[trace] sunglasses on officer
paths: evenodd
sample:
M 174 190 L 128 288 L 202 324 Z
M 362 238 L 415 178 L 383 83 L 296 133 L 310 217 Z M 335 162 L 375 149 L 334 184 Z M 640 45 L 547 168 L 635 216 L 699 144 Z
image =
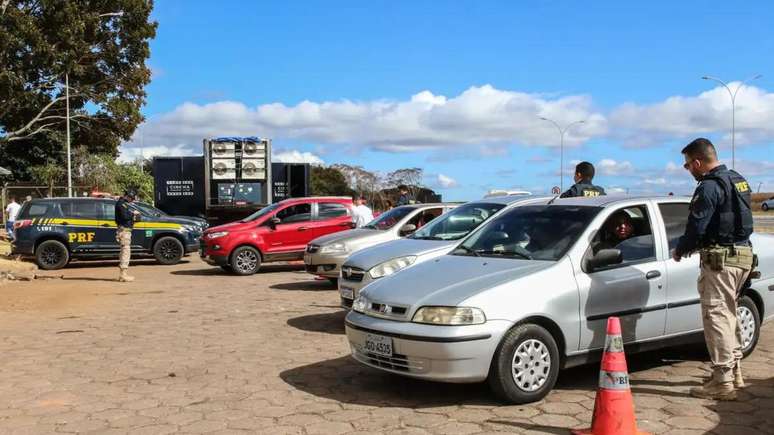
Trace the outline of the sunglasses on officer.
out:
M 690 170 L 691 167 L 693 163 L 698 162 L 700 163 L 701 162 L 697 159 L 690 159 L 685 162 L 683 166 L 685 170 Z

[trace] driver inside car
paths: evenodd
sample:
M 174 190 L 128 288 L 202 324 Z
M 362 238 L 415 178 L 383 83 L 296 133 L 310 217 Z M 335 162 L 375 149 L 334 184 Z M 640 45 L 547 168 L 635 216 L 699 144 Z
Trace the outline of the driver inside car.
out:
M 612 215 L 610 219 L 605 224 L 603 232 L 604 237 L 594 248 L 595 253 L 603 249 L 614 249 L 621 243 L 634 235 L 634 225 L 629 215 L 624 211 L 619 211 Z

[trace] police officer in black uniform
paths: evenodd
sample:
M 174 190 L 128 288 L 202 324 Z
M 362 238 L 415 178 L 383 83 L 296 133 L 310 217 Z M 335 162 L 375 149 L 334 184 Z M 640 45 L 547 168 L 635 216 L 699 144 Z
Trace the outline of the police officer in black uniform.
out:
M 129 282 L 134 281 L 134 278 L 128 275 L 128 270 L 131 254 L 131 245 L 132 231 L 135 221 L 139 219 L 140 213 L 136 210 L 132 209 L 129 204 L 133 202 L 137 195 L 136 190 L 131 188 L 126 190 L 125 194 L 116 202 L 115 208 L 116 240 L 120 245 L 119 266 L 120 270 L 119 277 L 119 282 Z
M 592 184 L 592 181 L 595 174 L 595 167 L 589 162 L 584 161 L 577 164 L 576 166 L 574 178 L 575 184 L 566 191 L 560 195 L 560 198 L 581 197 L 593 197 L 603 195 L 607 195 L 602 187 Z
M 684 168 L 699 182 L 691 202 L 689 216 L 684 235 L 679 240 L 673 255 L 673 260 L 678 261 L 696 251 L 700 252 L 701 266 L 698 283 L 704 327 L 704 333 L 712 365 L 712 376 L 703 386 L 691 389 L 692 396 L 722 400 L 735 400 L 736 390 L 744 386 L 740 363 L 742 357 L 739 325 L 737 321 L 737 299 L 744 283 L 753 269 L 754 258 L 749 238 L 753 231 L 753 219 L 751 209 L 751 190 L 747 181 L 737 172 L 729 169 L 718 161 L 716 149 L 708 139 L 698 138 L 681 150 L 685 158 Z

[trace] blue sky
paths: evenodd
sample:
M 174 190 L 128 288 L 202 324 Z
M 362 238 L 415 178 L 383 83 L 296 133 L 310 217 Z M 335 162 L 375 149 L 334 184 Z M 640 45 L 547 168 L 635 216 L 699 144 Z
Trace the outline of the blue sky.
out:
M 680 147 L 696 136 L 710 137 L 721 149 L 721 157 L 730 159 L 730 97 L 717 84 L 699 79 L 709 74 L 731 82 L 764 74 L 741 91 L 737 100 L 737 168 L 757 186 L 774 191 L 774 87 L 774 34 L 771 30 L 774 8 L 769 2 L 722 3 L 716 2 L 567 2 L 422 1 L 400 2 L 221 2 L 164 0 L 156 2 L 157 38 L 151 43 L 153 80 L 148 87 L 147 122 L 124 148 L 124 159 L 137 154 L 142 144 L 142 155 L 198 153 L 205 135 L 251 134 L 272 137 L 277 157 L 359 165 L 384 172 L 407 166 L 424 167 L 427 183 L 442 192 L 447 199 L 475 199 L 491 188 L 525 188 L 542 194 L 559 182 L 558 133 L 537 116 L 548 116 L 564 124 L 583 118 L 587 122 L 568 131 L 565 150 L 565 172 L 577 160 L 588 160 L 600 166 L 597 182 L 614 190 L 691 192 L 693 184 L 681 168 Z

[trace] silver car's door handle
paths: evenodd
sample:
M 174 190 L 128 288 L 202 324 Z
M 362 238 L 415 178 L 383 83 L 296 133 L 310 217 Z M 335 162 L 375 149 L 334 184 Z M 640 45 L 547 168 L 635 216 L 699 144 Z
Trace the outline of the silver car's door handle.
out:
M 645 277 L 649 280 L 657 278 L 661 276 L 661 274 L 660 272 L 656 270 L 652 270 L 652 271 L 647 272 Z

